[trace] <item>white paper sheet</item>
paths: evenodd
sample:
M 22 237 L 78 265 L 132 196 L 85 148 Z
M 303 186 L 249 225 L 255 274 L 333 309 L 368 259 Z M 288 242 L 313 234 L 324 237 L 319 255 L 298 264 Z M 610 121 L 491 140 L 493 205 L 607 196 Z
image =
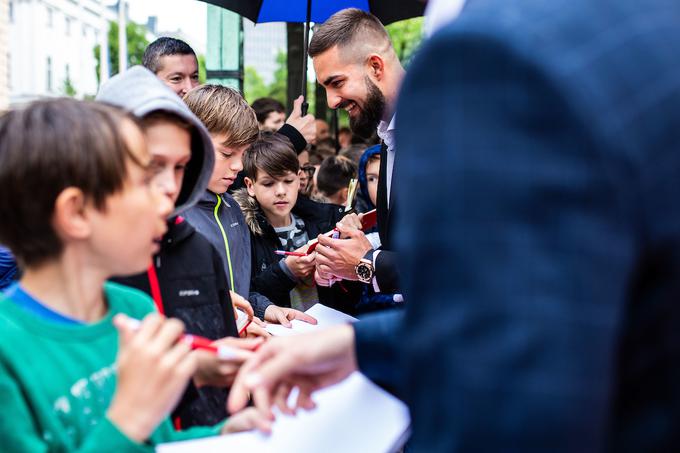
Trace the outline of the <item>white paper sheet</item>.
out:
M 242 452 L 253 453 L 390 453 L 401 447 L 406 438 L 410 423 L 409 413 L 405 404 L 378 387 L 359 372 L 355 372 L 339 384 L 317 392 L 312 396 L 318 407 L 311 411 L 300 410 L 296 416 L 278 414 L 270 437 L 257 432 L 250 432 L 161 445 L 156 450 L 160 453 L 238 453 Z
M 302 321 L 296 320 L 291 321 L 292 328 L 288 328 L 275 324 L 268 324 L 267 329 L 273 336 L 287 336 L 310 332 L 336 325 L 346 323 L 359 321 L 353 317 L 319 303 L 317 303 L 306 311 L 307 314 L 317 319 L 318 324 L 314 325 Z

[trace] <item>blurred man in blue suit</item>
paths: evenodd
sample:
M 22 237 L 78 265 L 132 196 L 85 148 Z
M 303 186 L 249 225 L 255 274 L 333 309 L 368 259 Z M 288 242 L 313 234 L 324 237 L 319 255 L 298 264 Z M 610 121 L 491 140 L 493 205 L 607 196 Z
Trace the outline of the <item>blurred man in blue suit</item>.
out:
M 673 0 L 524 0 L 469 0 L 460 18 L 433 36 L 412 63 L 402 89 L 397 141 L 400 151 L 395 170 L 400 176 L 399 205 L 412 207 L 399 215 L 395 229 L 406 298 L 410 300 L 404 319 L 377 317 L 310 336 L 271 341 L 244 367 L 231 396 L 232 409 L 243 404 L 244 389 L 252 389 L 259 407 L 290 381 L 317 387 L 332 384 L 357 368 L 380 380 L 392 380 L 412 411 L 414 452 L 542 451 L 680 451 L 680 127 L 680 3 Z

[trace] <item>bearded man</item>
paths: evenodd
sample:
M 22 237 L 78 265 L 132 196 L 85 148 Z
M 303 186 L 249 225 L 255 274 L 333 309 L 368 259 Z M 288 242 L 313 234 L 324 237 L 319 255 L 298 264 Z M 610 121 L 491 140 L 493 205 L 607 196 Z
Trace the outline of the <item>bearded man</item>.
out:
M 382 246 L 379 250 L 375 250 L 362 232 L 349 220 L 339 227 L 344 239 L 331 239 L 320 236 L 320 244 L 328 247 L 317 247 L 317 282 L 326 285 L 338 279 L 357 280 L 372 285 L 376 292 L 399 293 L 399 287 L 395 253 L 390 251 L 390 228 L 394 213 L 394 194 L 393 173 L 395 154 L 394 140 L 395 128 L 395 109 L 399 88 L 405 73 L 382 23 L 374 15 L 358 9 L 351 8 L 339 11 L 316 29 L 309 47 L 309 55 L 312 59 L 317 79 L 326 89 L 328 107 L 332 109 L 343 108 L 348 112 L 351 130 L 359 136 L 370 137 L 376 130 L 383 143 L 381 153 L 381 165 L 377 197 L 378 227 Z

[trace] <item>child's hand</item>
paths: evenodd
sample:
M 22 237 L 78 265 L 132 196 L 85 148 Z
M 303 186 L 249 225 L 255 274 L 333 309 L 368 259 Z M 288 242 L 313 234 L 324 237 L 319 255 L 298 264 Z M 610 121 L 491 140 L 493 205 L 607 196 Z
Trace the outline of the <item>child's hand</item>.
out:
M 311 316 L 303 312 L 290 308 L 279 307 L 272 304 L 265 309 L 265 321 L 283 325 L 284 327 L 291 328 L 292 326 L 290 323 L 294 318 L 314 325 L 317 324 L 317 320 Z
M 129 438 L 140 443 L 145 441 L 158 425 L 177 404 L 190 378 L 196 371 L 197 363 L 188 343 L 179 340 L 184 330 L 183 322 L 175 319 L 167 319 L 155 313 L 148 315 L 137 327 L 134 321 L 124 315 L 119 314 L 114 319 L 114 324 L 119 331 L 120 343 L 117 359 L 117 386 L 113 399 L 106 416 Z
M 194 383 L 198 387 L 206 386 L 225 387 L 231 385 L 242 363 L 252 356 L 254 350 L 258 348 L 263 342 L 262 338 L 251 339 L 223 338 L 212 343 L 217 346 L 227 346 L 233 349 L 237 354 L 235 358 L 227 359 L 222 359 L 215 354 L 208 351 L 198 350 L 193 353 L 197 356 L 198 367 L 193 379 Z
M 254 314 L 253 308 L 249 302 L 244 298 L 235 292 L 230 290 L 230 296 L 234 310 L 235 318 L 238 318 L 236 311 L 237 308 L 243 311 L 247 315 L 250 320 L 253 320 Z
M 261 338 L 266 339 L 272 336 L 266 329 L 266 324 L 258 318 L 254 317 L 252 322 L 246 329 L 244 333 L 246 338 Z
M 254 407 L 249 407 L 229 417 L 221 429 L 221 434 L 229 434 L 257 429 L 262 432 L 267 434 L 271 433 L 271 421 Z
M 289 270 L 298 278 L 303 279 L 311 275 L 315 268 L 315 263 L 316 253 L 314 252 L 308 255 L 300 257 L 294 256 L 287 256 L 285 259 L 285 263 Z M 305 253 L 303 249 L 307 248 L 306 244 L 305 246 L 295 251 L 298 252 Z

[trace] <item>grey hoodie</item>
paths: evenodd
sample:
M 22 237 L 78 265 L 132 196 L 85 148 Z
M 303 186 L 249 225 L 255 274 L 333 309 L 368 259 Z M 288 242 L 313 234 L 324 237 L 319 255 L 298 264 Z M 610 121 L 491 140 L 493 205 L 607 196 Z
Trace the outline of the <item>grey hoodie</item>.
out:
M 122 73 L 113 77 L 102 86 L 95 100 L 117 106 L 129 111 L 139 118 L 143 117 L 154 111 L 165 111 L 173 113 L 184 119 L 194 126 L 191 145 L 192 155 L 186 169 L 180 194 L 177 200 L 175 209 L 170 216 L 174 216 L 193 206 L 204 193 L 208 184 L 214 164 L 214 152 L 209 133 L 201 122 L 178 96 L 157 78 L 152 72 L 141 66 L 135 66 Z

